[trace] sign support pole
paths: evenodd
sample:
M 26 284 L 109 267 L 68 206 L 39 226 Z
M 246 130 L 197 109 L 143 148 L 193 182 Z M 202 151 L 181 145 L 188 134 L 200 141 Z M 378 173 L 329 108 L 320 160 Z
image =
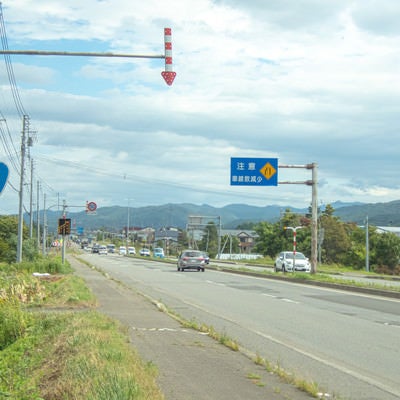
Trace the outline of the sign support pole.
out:
M 317 163 L 312 163 L 305 165 L 279 165 L 279 168 L 303 168 L 312 170 L 312 178 L 311 180 L 296 182 L 291 182 L 287 181 L 283 182 L 279 182 L 278 184 L 303 184 L 307 185 L 312 186 L 312 197 L 311 206 L 312 210 L 311 225 L 311 255 L 310 259 L 311 267 L 311 273 L 314 274 L 317 272 L 317 266 L 318 244 L 318 220 L 317 197 Z

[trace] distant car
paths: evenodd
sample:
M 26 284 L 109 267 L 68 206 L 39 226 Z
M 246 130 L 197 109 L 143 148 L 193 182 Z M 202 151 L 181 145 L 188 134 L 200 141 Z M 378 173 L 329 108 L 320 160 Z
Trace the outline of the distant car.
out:
M 288 272 L 307 272 L 307 273 L 311 271 L 311 266 L 309 261 L 302 252 L 296 252 L 294 258 L 294 251 L 284 251 L 279 254 L 275 261 L 274 266 L 275 272 L 279 271 Z M 293 260 L 294 262 L 294 269 L 293 266 Z
M 107 249 L 109 253 L 115 253 L 115 245 L 113 244 L 107 244 Z
M 99 246 L 98 244 L 94 244 L 92 248 L 92 253 L 99 253 Z
M 156 247 L 155 249 L 154 247 L 153 253 L 154 257 L 159 258 L 164 258 L 164 252 L 163 248 Z
M 128 254 L 132 255 L 136 255 L 136 251 L 135 247 L 128 247 Z
M 202 252 L 203 256 L 205 260 L 205 263 L 208 264 L 209 264 L 210 259 L 209 258 L 209 254 L 206 252 Z
M 107 255 L 108 253 L 107 247 L 103 245 L 100 245 L 98 248 L 98 254 L 101 255 Z
M 127 253 L 126 247 L 124 246 L 120 246 L 119 250 L 119 254 L 122 255 L 126 255 Z
M 204 255 L 201 251 L 193 250 L 185 250 L 179 255 L 177 265 L 177 271 L 183 271 L 186 269 L 196 269 L 204 272 L 205 268 L 205 264 L 206 264 Z
M 142 248 L 140 251 L 140 255 L 143 256 L 148 256 L 149 258 L 150 254 L 150 250 L 146 248 Z

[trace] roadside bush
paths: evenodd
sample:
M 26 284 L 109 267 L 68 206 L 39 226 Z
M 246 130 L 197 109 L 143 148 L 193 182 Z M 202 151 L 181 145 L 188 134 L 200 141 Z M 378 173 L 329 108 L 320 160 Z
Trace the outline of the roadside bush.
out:
M 22 310 L 20 306 L 19 302 L 14 299 L 8 300 L 0 300 L 0 350 L 2 350 L 8 346 L 13 343 L 23 335 L 28 327 L 31 321 L 31 316 L 27 313 Z
M 18 264 L 13 264 L 14 270 L 25 271 L 29 273 L 37 272 L 39 273 L 43 273 L 58 274 L 56 273 L 64 274 L 71 273 L 72 269 L 69 263 L 65 262 L 64 265 L 60 257 L 40 257 L 32 262 L 22 262 Z

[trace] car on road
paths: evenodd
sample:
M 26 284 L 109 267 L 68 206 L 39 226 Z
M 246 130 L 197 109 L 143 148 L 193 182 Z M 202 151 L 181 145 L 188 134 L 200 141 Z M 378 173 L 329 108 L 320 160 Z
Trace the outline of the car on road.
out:
M 128 254 L 132 255 L 136 255 L 136 251 L 135 247 L 128 247 Z
M 122 255 L 126 255 L 127 253 L 126 247 L 124 246 L 120 246 L 119 250 L 119 254 Z
M 164 258 L 164 252 L 163 248 L 159 247 L 155 247 L 157 248 L 154 248 L 153 252 L 153 256 L 157 258 Z
M 139 253 L 141 256 L 145 256 L 150 257 L 150 250 L 147 248 L 142 248 Z
M 309 273 L 311 270 L 311 266 L 309 260 L 303 253 L 299 252 L 288 251 L 284 251 L 279 254 L 274 263 L 274 268 L 275 272 L 279 271 L 286 272 L 305 272 Z
M 210 258 L 209 259 L 209 254 L 206 252 L 202 252 L 203 255 L 205 259 L 205 263 L 208 264 L 209 264 Z
M 205 258 L 202 251 L 194 250 L 185 250 L 178 256 L 177 267 L 177 271 L 183 271 L 186 269 L 196 269 L 204 272 L 206 263 Z
M 98 254 L 101 255 L 107 255 L 108 253 L 107 247 L 104 245 L 100 245 L 98 248 Z

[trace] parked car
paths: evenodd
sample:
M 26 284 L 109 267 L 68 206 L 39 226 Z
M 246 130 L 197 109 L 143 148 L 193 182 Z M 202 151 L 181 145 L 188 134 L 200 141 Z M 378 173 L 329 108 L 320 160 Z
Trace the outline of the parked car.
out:
M 127 253 L 126 247 L 124 246 L 120 246 L 119 250 L 119 254 L 122 255 L 126 255 Z
M 206 252 L 202 252 L 203 256 L 205 260 L 205 263 L 208 264 L 209 264 L 210 259 L 209 258 L 209 254 Z
M 153 253 L 154 257 L 164 258 L 164 252 L 163 248 L 157 247 L 155 249 L 154 247 Z
M 101 255 L 107 255 L 108 253 L 107 247 L 104 245 L 100 245 L 98 248 L 98 254 Z
M 132 255 L 136 255 L 136 251 L 135 247 L 128 247 L 128 254 Z
M 309 261 L 307 257 L 303 253 L 299 252 L 295 252 L 295 258 L 293 251 L 284 251 L 279 254 L 275 261 L 274 266 L 275 272 L 279 271 L 288 272 L 294 272 L 298 271 L 301 272 L 311 272 L 311 266 Z M 294 263 L 294 269 L 293 266 L 293 261 Z
M 177 265 L 177 271 L 183 271 L 186 269 L 196 269 L 204 272 L 205 268 L 205 264 L 206 264 L 204 255 L 201 251 L 193 250 L 185 250 L 179 255 Z
M 150 254 L 150 250 L 146 248 L 142 248 L 140 251 L 140 255 L 143 256 L 148 256 L 149 258 Z

